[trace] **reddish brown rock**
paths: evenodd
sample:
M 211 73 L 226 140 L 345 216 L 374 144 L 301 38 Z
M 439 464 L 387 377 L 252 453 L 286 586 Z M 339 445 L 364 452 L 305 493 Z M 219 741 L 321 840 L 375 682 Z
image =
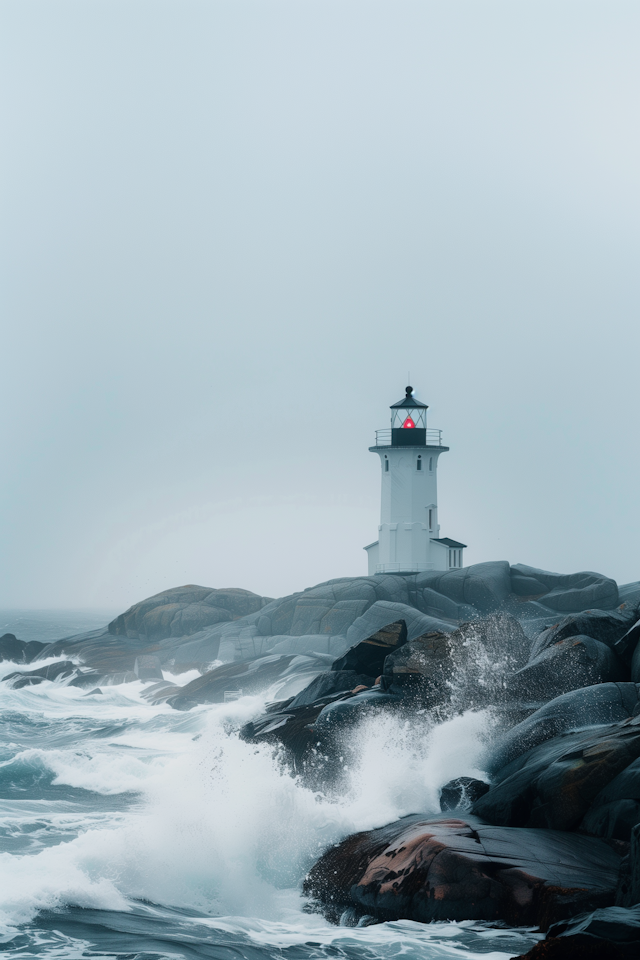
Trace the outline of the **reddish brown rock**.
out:
M 327 917 L 336 921 L 347 907 L 381 920 L 408 919 L 418 921 L 475 919 L 489 921 L 501 920 L 514 925 L 537 925 L 545 930 L 552 922 L 614 903 L 620 860 L 618 854 L 602 840 L 552 830 L 495 827 L 470 819 L 429 819 L 414 815 L 373 831 L 356 834 L 328 850 L 305 877 L 304 891 Z

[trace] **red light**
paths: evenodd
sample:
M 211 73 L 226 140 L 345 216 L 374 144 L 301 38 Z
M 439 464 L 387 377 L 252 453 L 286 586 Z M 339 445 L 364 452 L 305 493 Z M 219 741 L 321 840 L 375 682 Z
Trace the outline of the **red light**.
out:
M 407 417 L 403 424 L 403 428 L 415 428 L 415 424 L 411 417 L 409 417 L 411 416 Z

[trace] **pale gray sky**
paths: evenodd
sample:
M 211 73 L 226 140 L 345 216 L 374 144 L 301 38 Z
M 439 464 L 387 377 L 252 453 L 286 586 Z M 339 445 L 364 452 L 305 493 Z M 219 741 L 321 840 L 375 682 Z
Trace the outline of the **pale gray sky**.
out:
M 377 537 L 380 461 L 366 450 L 410 379 L 452 449 L 439 463 L 441 534 L 468 542 L 467 562 L 504 558 L 561 571 L 596 569 L 623 582 L 640 578 L 638 407 L 640 172 L 640 7 L 637 2 L 481 2 L 376 0 L 174 0 L 19 0 L 1 3 L 2 177 L 1 607 L 124 607 L 143 597 L 180 583 L 243 587 L 279 596 L 329 578 L 366 573 L 365 545 Z

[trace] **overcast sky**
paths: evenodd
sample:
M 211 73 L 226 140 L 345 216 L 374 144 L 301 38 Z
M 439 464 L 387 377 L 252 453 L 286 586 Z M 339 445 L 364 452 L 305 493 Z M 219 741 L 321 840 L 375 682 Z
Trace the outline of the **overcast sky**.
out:
M 467 563 L 506 558 L 566 573 L 591 568 L 625 582 L 640 579 L 639 433 L 640 5 L 635 2 L 442 0 L 206 0 L 19 0 L 1 3 L 2 296 L 0 607 L 124 607 L 146 596 L 182 583 L 243 587 L 276 597 L 333 577 L 366 574 L 364 546 L 378 537 L 380 460 L 367 450 L 410 380 L 451 450 L 439 462 L 440 533 L 468 543 Z

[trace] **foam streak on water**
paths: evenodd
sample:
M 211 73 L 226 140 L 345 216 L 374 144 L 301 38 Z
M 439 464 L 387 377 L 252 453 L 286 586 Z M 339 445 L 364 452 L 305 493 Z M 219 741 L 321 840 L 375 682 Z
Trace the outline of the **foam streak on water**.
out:
M 357 928 L 336 927 L 304 912 L 299 883 L 321 851 L 353 831 L 374 828 L 411 812 L 438 813 L 439 788 L 455 775 L 482 775 L 476 764 L 491 721 L 487 714 L 469 712 L 435 726 L 426 718 L 410 724 L 396 718 L 369 718 L 358 731 L 358 754 L 344 742 L 344 780 L 338 793 L 315 792 L 290 776 L 271 748 L 246 744 L 235 734 L 241 724 L 259 712 L 264 701 L 255 697 L 183 713 L 144 702 L 140 683 L 105 688 L 100 696 L 49 681 L 14 691 L 3 685 L 0 706 L 4 734 L 0 753 L 0 929 L 8 956 L 74 956 L 201 957 L 398 957 L 508 956 L 525 951 L 535 938 L 523 932 L 491 929 L 473 923 L 424 925 L 404 922 Z M 3 675 L 16 667 L 3 663 Z

